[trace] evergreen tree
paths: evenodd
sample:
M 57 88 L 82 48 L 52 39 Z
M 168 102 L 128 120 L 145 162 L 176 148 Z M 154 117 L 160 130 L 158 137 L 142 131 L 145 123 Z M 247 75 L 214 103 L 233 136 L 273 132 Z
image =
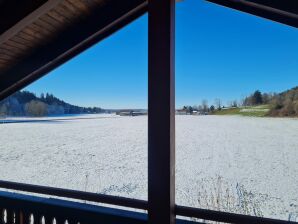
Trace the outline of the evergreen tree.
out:
M 254 92 L 252 99 L 252 104 L 254 105 L 258 105 L 263 103 L 262 94 L 259 90 L 258 90 Z

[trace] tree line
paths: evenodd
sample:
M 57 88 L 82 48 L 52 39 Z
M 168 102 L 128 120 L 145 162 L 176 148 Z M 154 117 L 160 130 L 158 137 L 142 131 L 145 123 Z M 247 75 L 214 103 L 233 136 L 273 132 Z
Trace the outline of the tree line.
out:
M 197 113 L 202 114 L 207 114 L 212 113 L 217 110 L 220 110 L 225 107 L 222 104 L 222 103 L 221 99 L 217 98 L 211 106 L 209 106 L 208 101 L 204 99 L 201 104 L 192 106 L 183 106 L 182 110 L 189 114 Z
M 298 86 L 294 88 L 286 91 L 275 95 L 270 99 L 271 109 L 269 112 L 269 115 L 274 116 L 298 116 Z
M 42 93 L 38 98 L 34 93 L 27 91 L 19 91 L 1 101 L 0 102 L 0 116 L 43 116 L 54 115 L 73 114 L 96 113 L 101 113 L 105 111 L 99 107 L 82 107 L 73 105 L 65 102 L 56 97 L 52 94 L 48 93 L 44 94 Z
M 268 115 L 271 116 L 298 116 L 298 87 L 295 87 L 291 89 L 280 93 L 262 93 L 258 90 L 248 97 L 245 98 L 242 105 L 247 106 L 263 105 L 267 105 L 269 106 L 269 110 Z
M 298 86 L 289 90 L 279 93 L 262 93 L 261 91 L 257 90 L 248 96 L 239 101 L 235 100 L 228 103 L 228 106 L 223 106 L 221 99 L 218 98 L 214 100 L 214 105 L 213 103 L 210 107 L 207 100 L 203 100 L 202 103 L 196 106 L 185 106 L 181 109 L 191 114 L 195 111 L 201 114 L 209 114 L 214 112 L 217 110 L 221 110 L 226 107 L 230 108 L 256 106 L 262 105 L 266 105 L 269 109 L 267 116 L 298 116 Z

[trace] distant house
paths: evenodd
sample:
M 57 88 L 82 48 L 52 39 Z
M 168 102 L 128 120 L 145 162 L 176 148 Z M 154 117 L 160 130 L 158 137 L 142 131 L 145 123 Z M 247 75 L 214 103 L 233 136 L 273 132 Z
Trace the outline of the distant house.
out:
M 134 111 L 132 114 L 132 116 L 137 116 L 145 115 L 149 114 L 145 111 Z
M 193 110 L 192 115 L 199 115 L 199 111 L 195 110 Z
M 176 109 L 176 115 L 187 115 L 187 110 L 182 109 L 178 109 L 177 111 Z
M 119 110 L 121 111 L 117 111 L 116 114 L 116 115 L 125 116 L 136 116 L 147 115 L 147 111 L 143 110 L 136 110 L 138 111 L 130 110 Z
M 117 110 L 116 115 L 125 116 L 132 116 L 133 111 L 129 110 L 128 111 L 124 110 L 125 111 L 118 111 Z

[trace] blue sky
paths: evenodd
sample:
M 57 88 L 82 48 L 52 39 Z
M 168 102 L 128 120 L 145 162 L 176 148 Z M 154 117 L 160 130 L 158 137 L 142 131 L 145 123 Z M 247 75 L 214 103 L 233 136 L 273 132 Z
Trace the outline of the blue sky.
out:
M 279 92 L 298 85 L 298 30 L 290 27 L 212 4 L 201 0 L 186 0 L 176 5 L 176 107 L 178 108 L 184 105 L 199 105 L 203 99 L 207 99 L 210 104 L 214 103 L 214 98 L 220 98 L 224 103 L 244 97 L 257 89 L 268 92 Z M 73 104 L 85 106 L 100 106 L 104 108 L 147 108 L 147 55 L 148 49 L 147 45 L 148 25 L 147 14 L 139 19 L 50 73 L 25 89 L 39 94 L 43 92 L 49 92 L 64 100 Z

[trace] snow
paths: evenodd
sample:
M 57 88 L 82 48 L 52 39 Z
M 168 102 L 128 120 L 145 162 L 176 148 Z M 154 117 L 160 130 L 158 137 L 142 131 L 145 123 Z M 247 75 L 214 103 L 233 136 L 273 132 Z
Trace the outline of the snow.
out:
M 176 196 L 177 204 L 275 218 L 296 220 L 298 213 L 298 120 L 289 118 L 261 118 L 234 116 L 201 116 L 179 115 L 176 118 Z M 114 115 L 90 115 L 90 116 L 43 118 L 19 118 L 18 121 L 34 120 L 34 122 L 0 124 L 0 179 L 28 183 L 94 192 L 109 194 L 147 200 L 147 116 L 129 117 L 122 117 Z
M 243 108 L 245 109 L 241 109 L 240 112 L 269 112 L 270 109 L 264 108 Z

